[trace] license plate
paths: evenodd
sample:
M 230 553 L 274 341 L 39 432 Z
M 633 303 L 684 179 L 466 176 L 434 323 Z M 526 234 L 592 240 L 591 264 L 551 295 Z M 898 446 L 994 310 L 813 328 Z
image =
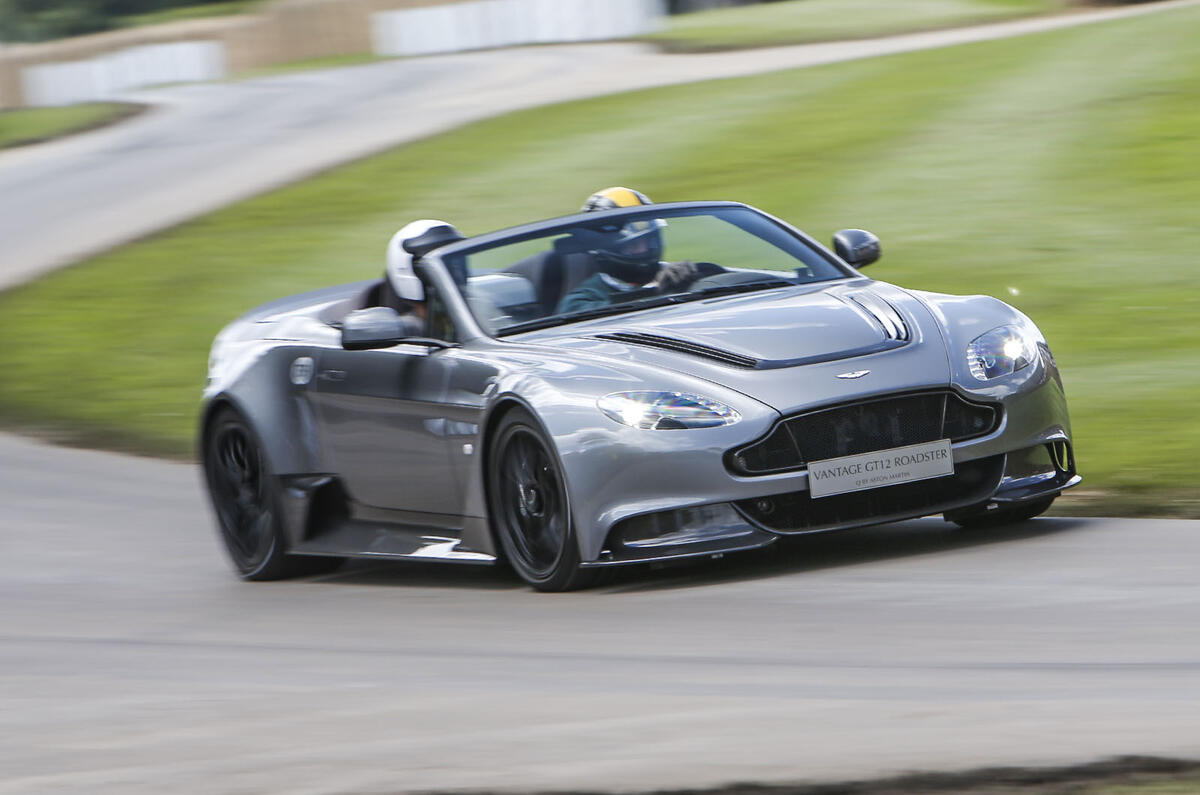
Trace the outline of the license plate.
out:
M 808 466 L 810 497 L 817 498 L 946 476 L 954 473 L 950 439 L 942 440 L 843 457 L 810 462 Z

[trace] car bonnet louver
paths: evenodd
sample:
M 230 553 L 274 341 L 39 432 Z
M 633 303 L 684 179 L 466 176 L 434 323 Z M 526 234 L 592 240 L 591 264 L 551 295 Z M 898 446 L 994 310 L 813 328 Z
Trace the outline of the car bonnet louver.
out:
M 759 359 L 713 347 L 676 338 L 636 332 L 613 332 L 593 335 L 597 339 L 639 345 L 695 355 L 740 368 L 753 369 L 760 365 Z
M 910 332 L 907 325 L 898 311 L 890 304 L 872 292 L 863 290 L 849 294 L 845 297 L 865 311 L 878 322 L 888 339 L 904 342 L 910 340 Z

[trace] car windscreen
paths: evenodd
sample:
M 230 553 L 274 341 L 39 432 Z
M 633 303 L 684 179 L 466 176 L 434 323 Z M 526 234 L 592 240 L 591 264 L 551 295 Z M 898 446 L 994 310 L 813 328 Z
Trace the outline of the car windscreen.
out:
M 853 275 L 771 219 L 746 207 L 676 208 L 588 220 L 502 240 L 452 255 L 452 268 L 465 279 L 464 296 L 484 331 L 497 336 L 724 294 L 781 288 Z

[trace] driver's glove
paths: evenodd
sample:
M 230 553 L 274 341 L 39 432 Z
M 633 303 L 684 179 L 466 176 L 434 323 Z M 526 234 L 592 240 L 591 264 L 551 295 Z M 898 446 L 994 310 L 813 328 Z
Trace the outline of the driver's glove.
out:
M 666 263 L 662 266 L 653 282 L 661 292 L 671 292 L 682 288 L 694 281 L 699 275 L 695 263 L 686 260 Z

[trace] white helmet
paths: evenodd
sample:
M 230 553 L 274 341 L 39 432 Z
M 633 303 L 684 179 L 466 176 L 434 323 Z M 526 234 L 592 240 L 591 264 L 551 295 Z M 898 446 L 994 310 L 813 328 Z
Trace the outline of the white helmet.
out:
M 431 241 L 435 245 L 423 246 L 414 253 L 418 256 L 440 245 L 463 238 L 453 226 L 443 221 L 428 219 L 411 222 L 399 230 L 391 239 L 387 248 L 386 277 L 397 296 L 407 301 L 423 301 L 425 297 L 423 284 L 413 270 L 414 252 L 410 242 L 426 235 L 432 231 L 437 230 L 439 234 L 431 236 Z

